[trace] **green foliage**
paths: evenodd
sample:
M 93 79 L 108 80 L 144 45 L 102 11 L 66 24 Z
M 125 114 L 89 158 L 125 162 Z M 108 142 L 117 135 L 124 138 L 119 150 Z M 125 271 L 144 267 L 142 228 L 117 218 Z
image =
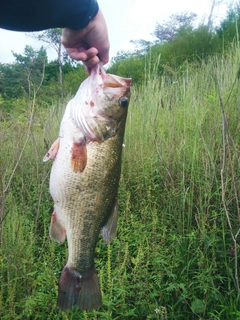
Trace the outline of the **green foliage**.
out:
M 25 96 L 26 98 L 30 93 L 30 87 L 33 86 L 38 87 L 42 81 L 42 76 L 44 72 L 45 65 L 47 61 L 47 56 L 46 51 L 43 47 L 36 51 L 30 46 L 26 46 L 23 55 L 14 53 L 13 54 L 16 60 L 15 64 L 6 65 L 2 64 L 0 66 L 0 71 L 1 77 L 0 92 L 4 98 L 17 98 Z
M 185 63 L 201 64 L 202 60 L 215 53 L 218 46 L 218 40 L 213 34 L 206 26 L 203 25 L 194 30 L 183 29 L 176 35 L 174 40 L 170 42 L 167 42 L 162 45 L 156 45 L 151 48 L 151 56 L 155 56 L 160 55 L 159 71 L 161 74 L 165 67 L 170 68 L 173 72 L 177 71 L 183 67 Z
M 58 65 L 57 61 L 51 61 L 46 65 L 45 70 L 44 84 L 47 83 L 47 86 L 51 80 L 59 81 L 58 80 L 59 75 L 58 72 Z
M 117 238 L 107 247 L 100 238 L 96 250 L 96 262 L 103 298 L 103 306 L 99 310 L 88 312 L 75 309 L 65 314 L 56 308 L 57 284 L 61 271 L 67 260 L 67 243 L 61 246 L 49 240 L 48 231 L 53 204 L 48 191 L 49 176 L 51 163 L 43 164 L 42 158 L 58 135 L 59 125 L 66 103 L 63 94 L 74 94 L 87 75 L 82 65 L 73 66 L 70 62 L 62 65 L 63 87 L 59 83 L 59 65 L 57 61 L 48 63 L 45 50 L 34 51 L 31 47 L 26 47 L 23 55 L 15 54 L 16 62 L 10 65 L 0 65 L 0 282 L 0 318 L 5 320 L 18 319 L 157 319 L 166 320 L 215 319 L 234 320 L 240 318 L 239 257 L 239 211 L 239 170 L 238 151 L 240 143 L 239 134 L 239 81 L 238 10 L 228 14 L 216 33 L 203 24 L 195 28 L 181 26 L 175 33 L 173 41 L 151 46 L 147 42 L 139 41 L 140 49 L 133 53 L 119 53 L 110 66 L 108 72 L 133 79 L 132 95 L 125 138 L 121 182 L 119 192 L 119 222 Z
M 166 72 L 174 79 L 175 75 L 184 71 L 188 68 L 190 63 L 194 68 L 197 64 L 201 68 L 202 61 L 207 62 L 212 55 L 227 52 L 228 48 L 235 44 L 238 46 L 239 36 L 239 4 L 229 10 L 226 17 L 214 31 L 209 20 L 207 24 L 201 24 L 195 27 L 193 23 L 196 17 L 194 13 L 181 13 L 170 16 L 169 20 L 162 23 L 157 23 L 153 33 L 158 40 L 152 43 L 143 39 L 132 41 L 136 47 L 135 52 L 119 52 L 111 62 L 108 72 L 126 77 L 132 77 L 134 85 L 143 85 L 151 78 L 158 77 Z M 9 114 L 15 107 L 20 98 L 20 109 L 24 103 L 28 103 L 33 97 L 36 91 L 41 87 L 40 93 L 39 106 L 45 108 L 52 104 L 54 101 L 59 100 L 70 94 L 75 93 L 81 82 L 86 76 L 86 73 L 81 65 L 77 64 L 62 54 L 62 47 L 60 41 L 61 29 L 52 29 L 39 33 L 36 37 L 52 45 L 58 54 L 55 61 L 48 62 L 46 52 L 44 48 L 36 51 L 30 46 L 26 46 L 23 54 L 14 54 L 16 61 L 12 64 L 0 64 L 0 93 L 3 99 L 1 106 L 5 113 Z
M 124 76 L 133 77 L 133 84 L 142 84 L 146 81 L 145 74 L 150 75 L 146 71 L 146 61 L 152 60 L 152 65 L 157 64 L 154 76 L 163 74 L 165 71 L 174 74 L 186 69 L 186 65 L 192 64 L 201 67 L 202 59 L 206 63 L 211 55 L 222 53 L 234 44 L 238 46 L 239 36 L 239 5 L 229 10 L 226 18 L 221 21 L 220 26 L 211 29 L 211 20 L 206 24 L 202 23 L 194 28 L 193 22 L 197 15 L 190 13 L 183 13 L 170 16 L 169 20 L 162 23 L 157 23 L 153 34 L 158 39 L 153 44 L 143 40 L 133 41 L 137 49 L 132 53 L 128 52 L 119 52 L 117 56 L 113 59 L 109 72 L 113 73 L 117 72 Z
M 59 82 L 59 65 L 58 61 L 47 62 L 46 50 L 44 48 L 40 48 L 40 50 L 36 51 L 30 46 L 26 46 L 24 50 L 24 54 L 14 54 L 16 62 L 12 64 L 0 64 L 0 84 L 1 106 L 4 117 L 8 117 L 10 113 L 14 112 L 18 113 L 26 110 L 37 92 L 39 97 L 37 106 L 35 107 L 45 108 L 57 101 L 62 101 L 65 95 L 75 94 L 80 84 L 88 75 L 81 64 L 74 66 L 70 63 L 66 63 L 61 67 L 63 78 L 63 86 Z
M 74 95 L 77 91 L 80 85 L 88 76 L 88 75 L 83 66 L 84 65 L 79 64 L 75 67 L 70 67 L 69 63 L 68 65 L 63 66 L 64 81 L 63 85 L 64 89 L 64 92 L 66 92 L 66 94 L 70 94 Z
M 33 102 L 21 112 L 12 112 L 7 119 L 0 117 L 0 205 L 1 233 L 0 256 L 0 318 L 5 320 L 18 319 L 90 319 L 159 319 L 163 320 L 218 319 L 234 320 L 240 318 L 239 295 L 239 214 L 239 172 L 238 151 L 240 143 L 239 132 L 239 82 L 238 75 L 240 50 L 236 48 L 222 55 L 210 57 L 207 63 L 202 62 L 201 68 L 188 63 L 182 72 L 172 74 L 165 68 L 161 77 L 156 71 L 159 65 L 152 65 L 152 59 L 145 60 L 145 85 L 133 87 L 125 138 L 125 147 L 123 153 L 122 175 L 119 192 L 119 223 L 117 237 L 107 247 L 100 238 L 96 250 L 96 267 L 99 273 L 100 284 L 103 295 L 103 306 L 99 310 L 86 312 L 75 309 L 66 313 L 56 309 L 57 284 L 61 271 L 67 260 L 67 244 L 60 246 L 49 239 L 48 231 L 53 204 L 48 191 L 49 174 L 51 163 L 43 164 L 42 158 L 58 135 L 59 125 L 66 102 L 61 107 L 40 108 L 41 90 Z M 77 84 L 81 72 L 80 68 L 74 75 Z
M 116 59 L 114 63 L 108 68 L 108 72 L 112 74 L 116 74 L 123 77 L 132 78 L 134 84 L 140 84 L 144 81 L 145 77 L 144 71 L 145 67 L 145 61 L 144 57 L 135 55 L 136 54 L 131 54 L 133 55 L 128 55 L 128 58 L 123 60 L 119 59 L 121 60 Z
M 35 37 L 39 40 L 40 40 L 49 44 L 58 52 L 59 48 L 60 45 L 61 47 L 61 35 L 62 31 L 60 28 L 56 28 L 54 29 L 49 29 L 36 33 L 36 35 Z
M 225 47 L 230 46 L 233 42 L 237 43 L 239 42 L 240 26 L 240 5 L 238 4 L 237 3 L 235 7 L 229 9 L 226 18 L 221 22 L 219 27 L 217 29 L 217 33 L 222 41 Z
M 174 14 L 170 16 L 168 21 L 164 21 L 163 23 L 156 23 L 155 29 L 153 33 L 153 35 L 157 38 L 160 43 L 167 41 L 168 42 L 173 41 L 176 35 L 178 35 L 181 30 L 193 30 L 193 23 L 197 16 L 195 13 L 191 12 L 192 13 L 185 12 L 177 14 Z

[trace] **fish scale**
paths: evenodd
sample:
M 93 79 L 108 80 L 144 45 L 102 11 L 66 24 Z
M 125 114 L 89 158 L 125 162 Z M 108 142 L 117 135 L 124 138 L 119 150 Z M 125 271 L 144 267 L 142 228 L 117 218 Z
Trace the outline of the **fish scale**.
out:
M 117 210 L 117 194 L 121 171 L 121 157 L 129 97 L 131 80 L 116 76 L 105 74 L 101 65 L 98 65 L 91 73 L 90 77 L 83 82 L 76 95 L 68 104 L 61 123 L 59 137 L 44 158 L 44 161 L 54 158 L 50 179 L 50 192 L 54 202 L 54 211 L 51 218 L 50 233 L 51 238 L 61 243 L 67 238 L 68 244 L 68 261 L 62 272 L 58 286 L 58 294 L 57 305 L 62 310 L 68 310 L 75 306 L 86 310 L 98 308 L 102 305 L 101 293 L 97 273 L 94 264 L 94 253 L 101 229 L 105 244 L 110 242 L 114 237 L 116 233 L 118 215 Z

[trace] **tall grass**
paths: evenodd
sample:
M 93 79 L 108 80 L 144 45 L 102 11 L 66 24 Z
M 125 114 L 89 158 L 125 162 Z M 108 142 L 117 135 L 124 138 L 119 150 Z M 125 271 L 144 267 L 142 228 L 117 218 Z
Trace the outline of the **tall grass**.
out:
M 67 258 L 67 244 L 61 246 L 49 240 L 48 229 L 53 204 L 48 192 L 49 173 L 51 164 L 43 164 L 42 159 L 49 146 L 58 134 L 59 124 L 63 110 L 57 108 L 47 111 L 35 110 L 34 121 L 29 122 L 33 109 L 29 106 L 29 112 L 20 117 L 13 116 L 1 124 L 0 131 L 1 163 L 1 235 L 0 258 L 0 319 L 159 319 L 163 320 L 174 319 L 240 319 L 239 256 L 240 219 L 239 200 L 239 149 L 240 89 L 238 75 L 240 50 L 236 48 L 224 56 L 216 56 L 200 66 L 187 65 L 184 72 L 176 73 L 166 68 L 166 73 L 160 78 L 154 76 L 154 67 L 146 70 L 146 83 L 140 88 L 132 87 L 132 95 L 126 131 L 119 199 L 119 224 L 117 238 L 107 247 L 100 238 L 96 251 L 96 267 L 99 272 L 100 283 L 103 295 L 103 307 L 97 311 L 85 312 L 78 310 L 64 313 L 56 309 L 57 281 Z

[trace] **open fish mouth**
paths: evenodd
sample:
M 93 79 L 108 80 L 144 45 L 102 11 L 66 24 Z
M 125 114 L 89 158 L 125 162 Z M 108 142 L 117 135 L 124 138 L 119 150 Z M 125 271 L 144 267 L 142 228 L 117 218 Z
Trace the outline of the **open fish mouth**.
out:
M 103 86 L 103 89 L 112 88 L 122 88 L 120 87 L 126 88 L 130 87 L 132 82 L 131 78 L 125 78 L 118 76 L 110 74 L 106 74 L 103 68 L 102 64 L 98 64 L 95 68 L 92 69 L 90 77 L 91 78 L 91 82 L 104 85 Z

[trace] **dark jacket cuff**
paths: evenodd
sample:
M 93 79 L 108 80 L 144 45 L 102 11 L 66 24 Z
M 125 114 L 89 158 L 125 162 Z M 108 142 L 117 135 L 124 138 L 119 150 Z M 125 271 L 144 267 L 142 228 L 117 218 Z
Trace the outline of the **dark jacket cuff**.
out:
M 96 0 L 0 0 L 0 28 L 18 31 L 39 31 L 51 28 L 65 28 L 65 27 L 76 30 L 85 28 L 93 18 L 97 15 L 99 8 L 98 4 Z

